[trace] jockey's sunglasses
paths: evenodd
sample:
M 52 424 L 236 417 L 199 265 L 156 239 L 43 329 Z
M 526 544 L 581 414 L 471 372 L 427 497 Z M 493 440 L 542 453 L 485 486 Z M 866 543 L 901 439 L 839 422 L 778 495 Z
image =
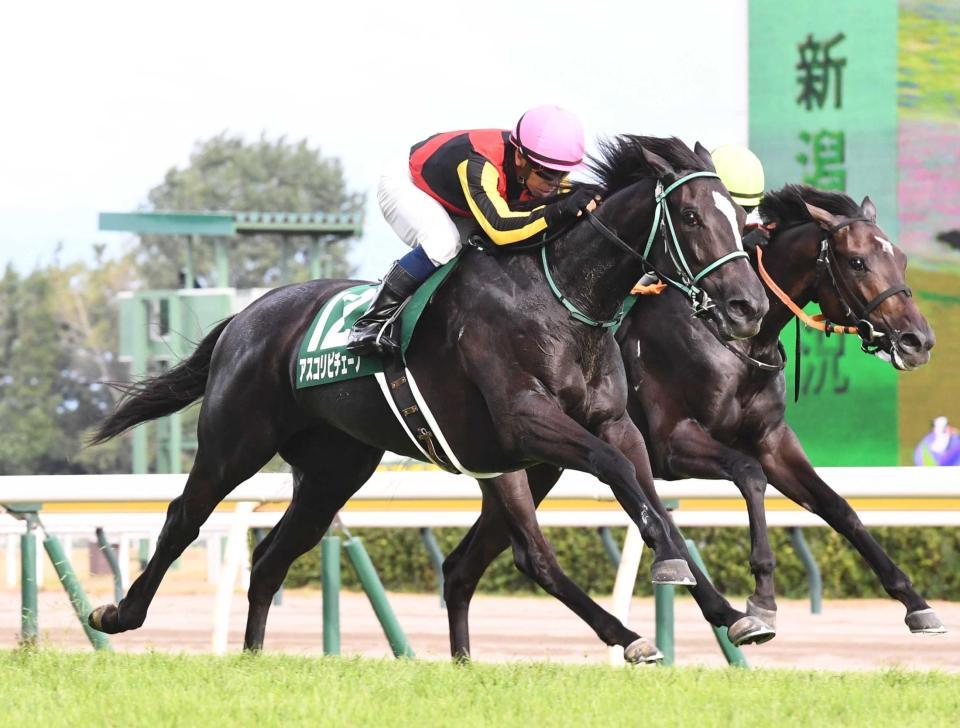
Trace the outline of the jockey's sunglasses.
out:
M 544 167 L 526 157 L 526 159 L 531 171 L 547 183 L 559 183 L 567 176 L 567 172 L 560 170 L 556 170 Z

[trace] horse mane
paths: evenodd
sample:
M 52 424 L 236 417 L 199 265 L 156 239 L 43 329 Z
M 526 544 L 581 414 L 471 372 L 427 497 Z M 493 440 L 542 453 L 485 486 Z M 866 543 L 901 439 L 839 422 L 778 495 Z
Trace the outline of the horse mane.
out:
M 780 227 L 787 227 L 814 221 L 805 206 L 805 202 L 839 216 L 852 217 L 861 215 L 860 206 L 851 198 L 843 193 L 818 189 L 807 185 L 789 184 L 778 190 L 765 193 L 759 207 L 760 216 L 766 223 L 775 222 Z
M 667 161 L 678 171 L 712 171 L 704 160 L 698 156 L 682 141 L 675 137 L 657 137 L 623 134 L 610 139 L 599 140 L 599 154 L 589 157 L 588 168 L 597 180 L 605 195 L 612 194 L 644 178 L 656 177 L 656 172 L 643 157 L 643 149 L 655 153 Z
M 587 189 L 606 197 L 627 187 L 642 179 L 657 178 L 658 172 L 647 163 L 642 150 L 653 152 L 665 160 L 677 171 L 714 171 L 681 140 L 675 137 L 657 137 L 623 134 L 616 137 L 598 140 L 599 153 L 588 157 L 587 168 L 594 177 L 594 181 L 574 181 L 569 184 L 570 190 Z M 562 198 L 563 192 L 543 198 L 537 198 L 515 204 L 517 210 L 528 210 L 554 202 Z

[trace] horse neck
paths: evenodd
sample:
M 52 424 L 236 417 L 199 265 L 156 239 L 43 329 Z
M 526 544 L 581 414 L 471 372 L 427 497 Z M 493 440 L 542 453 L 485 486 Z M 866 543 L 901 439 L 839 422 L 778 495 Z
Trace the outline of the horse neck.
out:
M 805 224 L 785 231 L 779 235 L 764 249 L 763 258 L 764 267 L 772 279 L 789 297 L 801 309 L 812 300 L 815 276 L 818 245 L 824 234 L 816 224 Z M 753 341 L 761 347 L 776 346 L 780 333 L 794 315 L 791 311 L 769 287 L 765 285 L 769 304 L 769 311 L 764 317 L 760 331 Z
M 547 250 L 552 275 L 562 293 L 586 314 L 598 320 L 606 320 L 613 317 L 643 272 L 642 264 L 639 258 L 631 255 L 599 234 L 592 225 L 584 221 Z M 653 217 L 653 181 L 642 181 L 613 195 L 603 203 L 597 212 L 597 219 L 614 232 L 639 254 L 646 240 Z

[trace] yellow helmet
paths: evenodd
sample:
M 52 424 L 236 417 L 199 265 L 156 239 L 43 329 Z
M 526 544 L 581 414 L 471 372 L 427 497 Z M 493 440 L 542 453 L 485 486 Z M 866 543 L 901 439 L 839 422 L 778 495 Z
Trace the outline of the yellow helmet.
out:
M 717 172 L 736 203 L 744 207 L 756 207 L 762 200 L 764 188 L 764 170 L 758 157 L 744 145 L 728 144 L 713 150 L 711 154 Z

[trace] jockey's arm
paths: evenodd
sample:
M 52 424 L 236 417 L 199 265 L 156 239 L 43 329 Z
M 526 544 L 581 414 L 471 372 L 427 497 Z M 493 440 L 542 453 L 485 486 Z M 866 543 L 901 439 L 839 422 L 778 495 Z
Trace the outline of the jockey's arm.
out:
M 544 232 L 560 219 L 555 205 L 541 206 L 529 211 L 513 211 L 498 190 L 499 173 L 494 165 L 480 155 L 473 155 L 458 165 L 457 172 L 469 209 L 485 233 L 496 245 L 501 246 L 524 242 Z

